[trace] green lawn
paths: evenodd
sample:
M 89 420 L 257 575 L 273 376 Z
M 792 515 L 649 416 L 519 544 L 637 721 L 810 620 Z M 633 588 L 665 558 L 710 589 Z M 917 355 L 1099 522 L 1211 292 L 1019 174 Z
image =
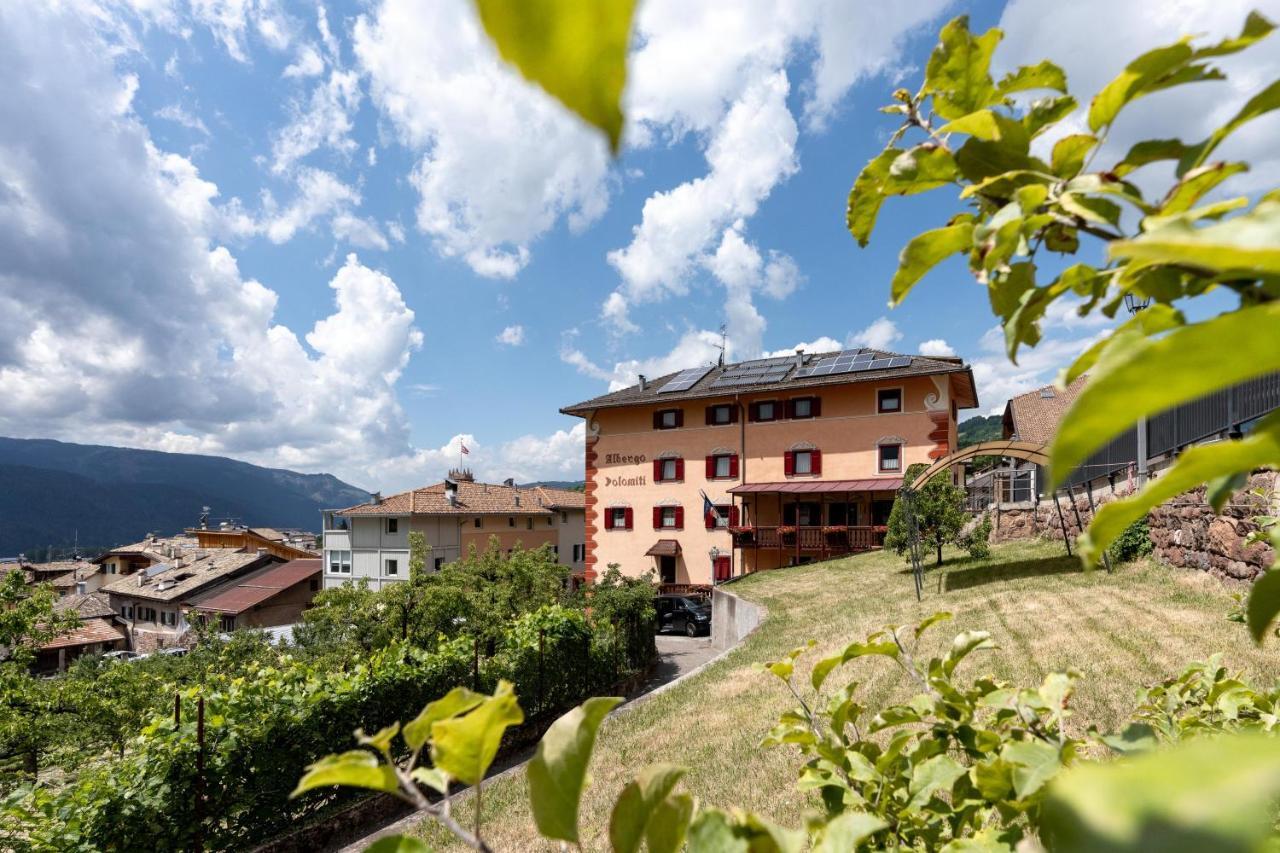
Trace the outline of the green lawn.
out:
M 1271 647 L 1263 653 L 1251 645 L 1244 626 L 1224 619 L 1232 604 L 1228 588 L 1206 574 L 1139 563 L 1119 566 L 1114 574 L 1082 572 L 1059 544 L 1013 543 L 995 547 L 992 559 L 980 562 L 953 561 L 928 573 L 925 600 L 917 604 L 904 562 L 893 554 L 877 553 L 752 576 L 732 586 L 733 592 L 768 607 L 767 621 L 740 647 L 694 677 L 606 723 L 598 742 L 583 808 L 586 850 L 608 849 L 605 832 L 610 808 L 620 788 L 645 764 L 664 760 L 690 768 L 683 785 L 705 803 L 749 809 L 796 827 L 810 802 L 793 789 L 799 754 L 791 748 L 759 749 L 757 743 L 791 702 L 781 683 L 751 667 L 815 638 L 823 655 L 888 624 L 912 623 L 937 610 L 950 610 L 955 618 L 926 634 L 922 653 L 931 654 L 963 629 L 989 630 L 1000 648 L 972 656 L 961 672 L 992 675 L 1010 682 L 1037 685 L 1046 673 L 1073 667 L 1080 675 L 1072 726 L 1114 728 L 1129 714 L 1138 687 L 1179 671 L 1187 663 L 1221 651 L 1228 665 L 1269 681 L 1280 675 L 1280 662 Z M 526 809 L 523 773 L 486 786 L 483 798 L 485 837 L 496 850 L 557 849 L 538 843 Z M 910 697 L 912 685 L 891 661 L 875 658 L 852 662 L 842 672 L 862 681 L 862 700 L 876 710 L 889 700 Z M 432 824 L 421 829 L 438 848 L 448 848 L 451 839 Z M 471 799 L 459 798 L 455 813 L 471 826 Z M 809 653 L 796 669 L 806 684 L 810 664 L 822 655 Z

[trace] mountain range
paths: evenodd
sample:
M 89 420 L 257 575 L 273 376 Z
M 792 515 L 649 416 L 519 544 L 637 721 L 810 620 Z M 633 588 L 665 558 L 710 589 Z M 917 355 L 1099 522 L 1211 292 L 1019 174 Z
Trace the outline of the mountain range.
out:
M 65 551 L 78 543 L 83 554 L 139 540 L 151 531 L 169 535 L 198 523 L 203 507 L 209 507 L 212 522 L 229 519 L 255 526 L 319 530 L 321 509 L 349 506 L 367 500 L 370 494 L 328 474 L 306 474 L 258 466 L 222 457 L 68 443 L 42 439 L 0 438 L 0 556 Z

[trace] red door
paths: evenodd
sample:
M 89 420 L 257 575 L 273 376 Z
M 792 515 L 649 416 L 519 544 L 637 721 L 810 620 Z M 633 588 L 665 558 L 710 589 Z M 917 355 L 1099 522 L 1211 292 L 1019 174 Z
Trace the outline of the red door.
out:
M 731 558 L 728 556 L 717 556 L 714 560 L 713 566 L 714 572 L 714 579 L 718 582 L 729 579 L 732 575 L 732 569 Z

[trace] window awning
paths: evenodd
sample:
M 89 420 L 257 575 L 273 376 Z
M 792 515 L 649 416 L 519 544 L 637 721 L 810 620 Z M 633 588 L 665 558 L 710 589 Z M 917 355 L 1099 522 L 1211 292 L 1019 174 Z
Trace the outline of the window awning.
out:
M 728 490 L 732 494 L 765 493 L 807 493 L 811 494 L 886 491 L 895 491 L 902 487 L 902 478 L 892 478 L 886 477 L 851 480 L 807 480 L 740 484 Z
M 669 556 L 674 557 L 680 555 L 681 551 L 679 540 L 671 539 L 660 539 L 646 552 L 646 556 L 653 556 L 658 557 Z

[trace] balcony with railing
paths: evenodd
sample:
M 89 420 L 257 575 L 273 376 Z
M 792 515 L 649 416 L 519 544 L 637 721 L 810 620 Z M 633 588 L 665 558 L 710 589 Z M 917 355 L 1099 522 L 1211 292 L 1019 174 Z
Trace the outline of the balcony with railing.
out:
M 735 548 L 765 548 L 809 553 L 820 552 L 829 555 L 856 553 L 873 550 L 883 547 L 886 527 L 882 526 L 838 525 L 765 525 L 736 527 L 731 529 Z

